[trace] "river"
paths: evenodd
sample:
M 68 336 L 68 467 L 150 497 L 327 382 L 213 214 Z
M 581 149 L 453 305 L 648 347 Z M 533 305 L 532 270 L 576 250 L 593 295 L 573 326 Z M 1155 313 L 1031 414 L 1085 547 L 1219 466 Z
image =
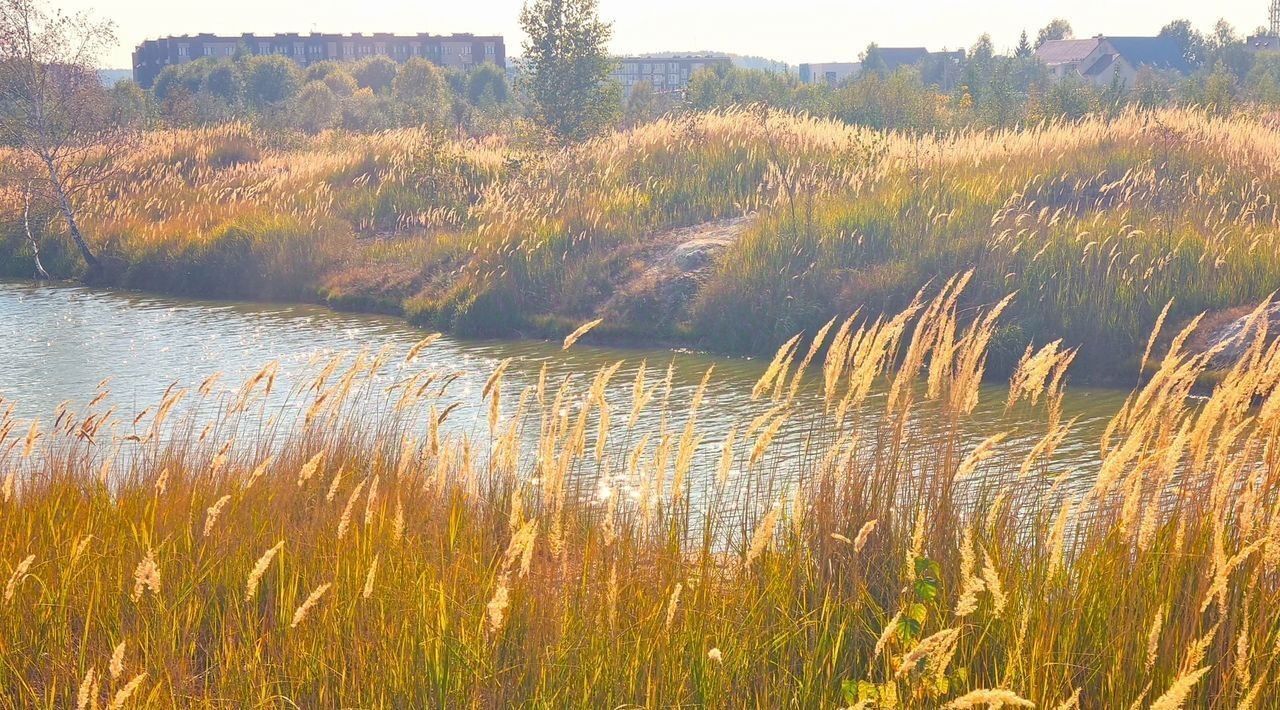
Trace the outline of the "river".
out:
M 127 416 L 157 402 L 172 383 L 193 388 L 215 373 L 222 373 L 217 387 L 230 394 L 268 362 L 279 362 L 279 381 L 264 409 L 280 413 L 303 407 L 302 399 L 291 395 L 289 385 L 314 374 L 323 360 L 338 354 L 389 349 L 388 366 L 376 375 L 374 392 L 404 378 L 409 370 L 463 371 L 452 389 L 460 409 L 450 417 L 451 427 L 473 432 L 484 426 L 485 412 L 478 392 L 497 363 L 512 358 L 504 383 L 513 403 L 520 390 L 536 381 L 544 364 L 552 383 L 575 372 L 585 384 L 599 367 L 626 360 L 611 385 L 627 403 L 637 366 L 646 362 L 650 382 L 662 379 L 671 366 L 673 403 L 686 404 L 709 367 L 715 368 L 698 421 L 707 448 L 713 448 L 731 425 L 745 423 L 763 408 L 749 396 L 766 363 L 755 360 L 664 349 L 608 348 L 580 344 L 565 352 L 556 344 L 536 341 L 496 340 L 475 341 L 444 337 L 426 349 L 413 364 L 404 364 L 404 354 L 427 333 L 394 317 L 335 312 L 318 306 L 192 300 L 60 285 L 0 281 L 0 395 L 20 418 L 50 418 L 61 402 L 79 406 L 96 397 L 100 383 L 108 381 L 106 405 Z M 1096 467 L 1097 434 L 1124 400 L 1122 391 L 1069 387 L 1065 416 L 1080 418 L 1070 439 L 1060 448 L 1056 465 L 1066 471 Z M 1020 424 L 1004 412 L 1005 390 L 990 384 L 983 391 L 974 437 Z M 804 434 L 803 426 L 781 432 L 776 448 L 798 447 Z M 655 415 L 640 420 L 640 430 L 659 426 Z

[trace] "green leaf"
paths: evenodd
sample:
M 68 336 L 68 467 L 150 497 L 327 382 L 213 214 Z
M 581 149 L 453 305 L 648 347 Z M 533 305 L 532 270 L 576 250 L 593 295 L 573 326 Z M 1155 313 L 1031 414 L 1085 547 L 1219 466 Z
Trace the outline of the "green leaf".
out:
M 941 578 L 941 570 L 938 563 L 930 559 L 921 557 L 922 558 L 916 558 L 914 563 L 916 575 L 919 578 L 931 580 L 937 580 Z
M 841 682 L 841 691 L 843 700 L 850 705 L 854 704 L 860 700 L 860 687 L 866 681 L 855 681 L 847 679 Z
M 928 579 L 918 579 L 914 584 L 914 590 L 917 598 L 924 602 L 934 601 L 937 597 L 938 593 L 938 582 Z

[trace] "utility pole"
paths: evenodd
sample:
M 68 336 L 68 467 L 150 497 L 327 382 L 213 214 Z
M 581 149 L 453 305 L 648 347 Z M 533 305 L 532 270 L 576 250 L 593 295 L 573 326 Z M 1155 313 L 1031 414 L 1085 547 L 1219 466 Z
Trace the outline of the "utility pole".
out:
M 1270 33 L 1272 37 L 1280 37 L 1280 0 L 1272 0 L 1269 19 L 1270 21 Z

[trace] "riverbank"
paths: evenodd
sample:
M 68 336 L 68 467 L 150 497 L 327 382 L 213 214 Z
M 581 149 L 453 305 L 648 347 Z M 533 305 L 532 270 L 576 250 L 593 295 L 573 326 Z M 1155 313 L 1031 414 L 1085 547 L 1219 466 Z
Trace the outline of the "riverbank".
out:
M 496 139 L 460 143 L 413 129 L 372 136 L 332 133 L 313 138 L 259 135 L 244 125 L 152 134 L 86 208 L 86 229 L 106 266 L 96 279 L 106 285 L 166 294 L 322 303 L 341 309 L 396 314 L 422 326 L 466 336 L 560 337 L 585 322 L 604 319 L 589 337 L 612 343 L 664 343 L 728 353 L 766 355 L 792 335 L 857 311 L 868 320 L 904 308 L 923 287 L 972 270 L 963 305 L 971 309 L 1017 293 L 990 351 L 990 371 L 1007 374 L 1030 341 L 1079 347 L 1077 378 L 1108 384 L 1133 382 L 1150 332 L 1170 301 L 1166 324 L 1176 327 L 1202 312 L 1253 306 L 1280 285 L 1280 223 L 1270 195 L 1280 193 L 1280 133 L 1257 118 L 1175 110 L 1043 125 L 1004 132 L 911 137 L 776 113 L 733 111 L 662 120 L 563 150 L 545 151 Z M 26 277 L 33 269 L 9 200 L 0 201 L 0 271 Z M 56 224 L 42 237 L 47 266 L 60 276 L 80 273 L 75 254 L 64 247 Z
M 287 439 L 267 442 L 237 422 L 260 407 L 276 383 L 269 369 L 222 395 L 209 387 L 167 391 L 136 419 L 115 413 L 103 398 L 28 429 L 0 412 L 0 580 L 5 582 L 0 618 L 0 703 L 22 707 L 65 707 L 112 700 L 150 707 L 285 704 L 308 706 L 893 706 L 1270 707 L 1280 702 L 1273 658 L 1280 623 L 1279 475 L 1263 454 L 1280 444 L 1280 353 L 1258 343 L 1203 407 L 1185 399 L 1205 363 L 1175 350 L 1101 437 L 1089 437 L 1096 463 L 1068 476 L 1055 452 L 1079 422 L 1063 409 L 1070 355 L 1052 347 L 1028 353 L 994 407 L 1022 413 L 1031 427 L 974 439 L 964 432 L 990 417 L 977 373 L 997 323 L 991 312 L 966 316 L 949 288 L 922 309 L 869 327 L 843 322 L 780 353 L 752 388 L 764 413 L 712 438 L 704 424 L 718 413 L 713 389 L 696 385 L 672 397 L 659 378 L 611 388 L 619 370 L 605 362 L 570 378 L 536 377 L 509 397 L 506 366 L 493 368 L 480 388 L 448 389 L 429 367 L 414 368 L 380 418 L 350 407 L 374 365 L 366 358 L 325 371 L 299 386 L 302 426 Z M 482 415 L 495 436 L 462 437 L 436 428 L 458 402 Z M 791 427 L 834 449 L 779 450 L 779 433 Z M 639 436 L 626 420 L 645 412 L 662 428 Z M 810 377 L 798 359 L 825 345 L 826 355 Z M 189 412 L 220 411 L 216 427 L 192 426 Z M 798 399 L 808 376 L 819 400 Z

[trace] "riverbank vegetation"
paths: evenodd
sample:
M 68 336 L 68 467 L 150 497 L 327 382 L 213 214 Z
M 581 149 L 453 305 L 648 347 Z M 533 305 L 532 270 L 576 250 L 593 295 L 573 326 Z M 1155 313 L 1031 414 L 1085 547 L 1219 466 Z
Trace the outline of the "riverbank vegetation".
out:
M 106 265 L 99 276 L 107 284 L 191 295 L 316 300 L 342 307 L 398 313 L 424 325 L 478 335 L 562 335 L 582 321 L 607 317 L 594 335 L 690 343 L 719 351 L 767 353 L 788 337 L 860 306 L 868 316 L 902 308 L 922 284 L 959 269 L 976 269 L 969 293 L 980 302 L 1017 290 L 1022 296 L 997 339 L 994 361 L 1006 372 L 1028 338 L 1080 346 L 1082 368 L 1132 371 L 1158 315 L 1172 298 L 1171 322 L 1181 322 L 1202 311 L 1252 306 L 1275 288 L 1280 272 L 1275 241 L 1278 132 L 1269 118 L 1180 109 L 1048 122 L 1019 129 L 916 136 L 756 108 L 673 116 L 566 148 L 543 149 L 497 137 L 458 140 L 421 127 L 367 135 L 330 131 L 315 137 L 263 133 L 246 124 L 148 133 L 137 149 L 113 159 L 111 177 L 85 203 L 84 229 Z M 750 215 L 741 232 L 673 297 L 624 298 L 679 246 L 664 238 L 669 230 Z M 28 276 L 32 271 L 19 198 L 3 200 L 1 258 L 7 276 Z M 61 223 L 48 213 L 31 221 L 42 236 L 45 265 L 63 276 L 78 272 L 77 256 L 56 237 Z M 24 169 L 4 152 L 4 169 Z
M 1020 413 L 1018 428 L 977 439 L 965 433 L 978 399 L 992 393 L 979 384 L 1006 300 L 969 312 L 959 304 L 967 275 L 948 281 L 904 312 L 869 325 L 843 319 L 784 345 L 755 388 L 760 414 L 709 440 L 697 416 L 715 373 L 694 392 L 674 393 L 657 363 L 637 373 L 629 398 L 603 396 L 616 365 L 565 379 L 509 384 L 500 365 L 480 392 L 451 392 L 449 374 L 414 367 L 414 352 L 340 356 L 294 388 L 297 424 L 263 428 L 265 394 L 279 386 L 273 367 L 223 395 L 215 377 L 190 390 L 177 387 L 139 414 L 67 406 L 41 425 L 0 419 L 0 624 L 0 688 L 5 704 L 26 707 L 293 705 L 489 707 L 510 705 L 896 707 L 1272 707 L 1278 702 L 1275 661 L 1280 644 L 1280 473 L 1274 456 L 1280 424 L 1280 358 L 1260 309 L 1242 336 L 1247 351 L 1205 403 L 1189 404 L 1187 394 L 1210 357 L 1183 351 L 1183 332 L 1107 428 L 1092 466 L 1062 471 L 1054 453 L 1075 422 L 1061 416 L 1062 393 L 1075 351 L 1056 343 L 1026 349 L 1007 390 L 1007 407 Z M 470 431 L 448 420 L 460 398 L 477 398 L 485 415 Z M 369 392 L 369 374 L 395 360 L 402 370 L 391 391 Z M 629 424 L 639 411 L 662 411 L 660 430 L 637 432 Z M 808 431 L 800 451 L 775 450 L 780 431 Z M 354 401 L 387 401 L 381 419 L 355 415 Z

